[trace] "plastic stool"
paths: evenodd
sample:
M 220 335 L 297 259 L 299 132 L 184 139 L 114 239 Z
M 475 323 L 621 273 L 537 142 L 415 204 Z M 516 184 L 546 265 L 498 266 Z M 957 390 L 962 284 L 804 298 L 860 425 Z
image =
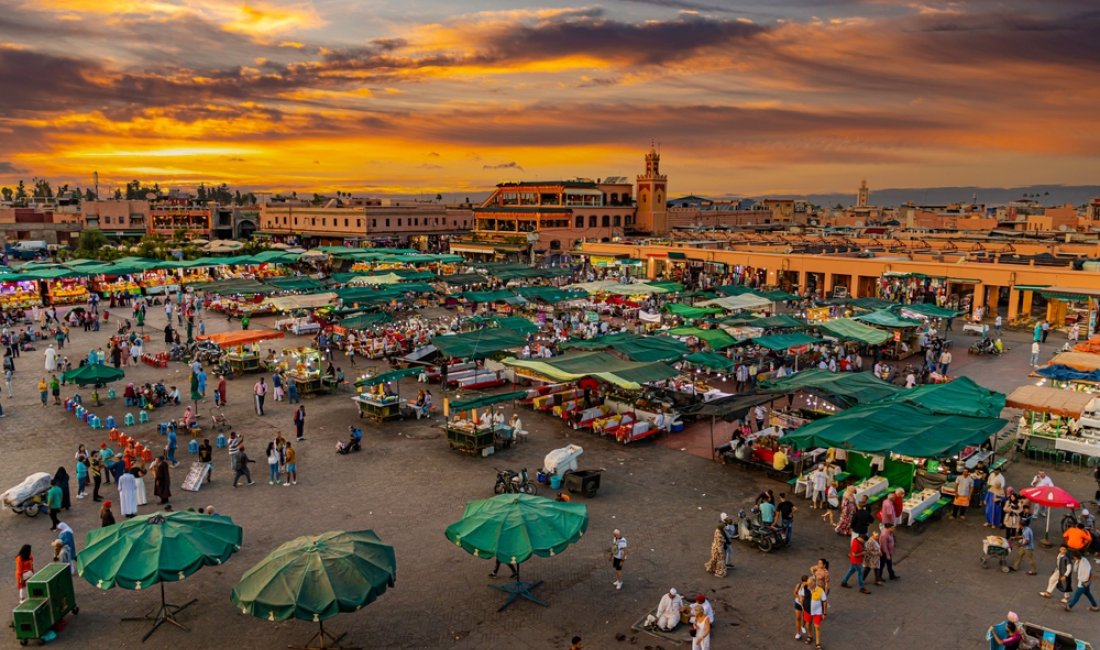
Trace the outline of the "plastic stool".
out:
M 64 403 L 64 407 L 67 412 L 72 412 L 75 407 L 74 403 L 71 399 L 67 399 Z
M 82 403 L 82 399 L 80 395 L 78 394 L 74 394 L 72 398 L 73 402 L 78 405 Z
M 109 388 L 107 394 L 107 399 L 109 400 L 113 400 L 117 399 L 117 393 L 115 389 L 113 388 Z
M 116 421 L 114 416 L 108 416 L 105 422 L 105 427 L 109 429 L 116 429 Z
M 217 448 L 226 448 L 227 444 L 227 440 L 225 434 L 219 434 L 216 438 L 215 444 Z
M 135 416 L 131 413 L 126 413 L 124 417 L 124 422 L 126 427 L 131 427 L 135 426 Z
M 77 406 L 73 411 L 75 418 L 82 420 L 86 411 L 86 409 L 82 406 Z
M 197 454 L 199 451 L 199 444 L 197 439 L 192 439 L 188 444 L 188 452 L 191 454 Z
M 139 423 L 147 423 L 150 419 L 147 411 L 143 410 L 139 412 Z

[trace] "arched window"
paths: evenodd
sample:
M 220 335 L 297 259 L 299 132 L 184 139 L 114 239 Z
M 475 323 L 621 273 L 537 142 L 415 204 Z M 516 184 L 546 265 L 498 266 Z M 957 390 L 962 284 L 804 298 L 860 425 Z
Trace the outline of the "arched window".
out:
M 592 228 L 597 227 L 598 219 L 599 218 L 595 215 L 590 215 L 589 218 L 589 227 Z
M 584 228 L 584 219 L 583 215 L 577 215 L 575 218 L 575 228 Z
M 609 215 L 603 215 L 602 220 L 602 227 L 610 227 L 611 224 Z
M 614 215 L 612 224 L 615 228 L 621 226 L 621 216 L 619 215 Z

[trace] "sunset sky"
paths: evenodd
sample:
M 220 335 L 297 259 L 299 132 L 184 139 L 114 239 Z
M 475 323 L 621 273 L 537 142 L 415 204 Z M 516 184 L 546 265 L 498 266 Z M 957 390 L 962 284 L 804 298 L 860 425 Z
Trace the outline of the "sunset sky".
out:
M 358 194 L 475 193 L 501 181 L 637 175 L 651 140 L 659 142 L 671 195 L 796 193 L 853 189 L 863 177 L 874 187 L 1096 183 L 1100 175 L 1100 15 L 1094 0 L 929 2 L 893 0 L 605 0 L 589 4 L 480 0 L 251 0 L 244 4 L 214 0 L 9 0 L 0 19 L 0 185 L 35 176 L 87 186 L 98 170 L 103 192 L 134 178 L 176 187 L 219 182 L 257 190 L 352 191 Z

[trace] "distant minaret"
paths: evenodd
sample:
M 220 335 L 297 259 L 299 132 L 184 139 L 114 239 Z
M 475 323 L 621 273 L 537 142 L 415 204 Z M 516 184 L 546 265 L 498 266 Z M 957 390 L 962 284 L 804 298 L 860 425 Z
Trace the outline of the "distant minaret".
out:
M 667 233 L 667 176 L 659 172 L 660 155 L 655 148 L 655 144 L 651 143 L 651 148 L 645 157 L 646 169 L 645 174 L 637 176 L 636 222 L 639 229 L 655 234 Z
M 868 203 L 869 191 L 866 180 L 862 180 L 860 188 L 858 190 L 856 208 L 862 208 L 867 207 Z

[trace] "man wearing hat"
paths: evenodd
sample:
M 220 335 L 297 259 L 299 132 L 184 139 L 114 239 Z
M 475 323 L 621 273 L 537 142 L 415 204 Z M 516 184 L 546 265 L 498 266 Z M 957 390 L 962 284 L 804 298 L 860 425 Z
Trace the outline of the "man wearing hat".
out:
M 715 616 L 713 608 L 711 604 L 704 594 L 699 593 L 695 597 L 695 607 L 701 607 L 705 617 L 708 619 L 709 623 L 713 624 L 715 620 Z
M 663 595 L 658 606 L 656 614 L 656 625 L 662 630 L 667 632 L 673 630 L 680 622 L 681 611 L 684 605 L 683 600 L 675 588 L 671 588 L 667 593 Z

